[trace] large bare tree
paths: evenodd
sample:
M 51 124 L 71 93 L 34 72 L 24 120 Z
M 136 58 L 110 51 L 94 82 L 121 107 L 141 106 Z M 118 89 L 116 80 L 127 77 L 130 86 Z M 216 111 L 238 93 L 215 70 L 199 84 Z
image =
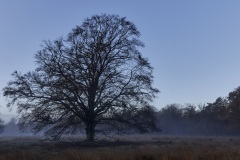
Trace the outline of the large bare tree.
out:
M 45 133 L 52 138 L 59 138 L 62 134 L 75 131 L 84 128 L 89 141 L 94 140 L 96 126 L 102 124 L 107 124 L 119 129 L 124 123 L 131 127 L 142 128 L 145 124 L 145 130 L 149 127 L 155 128 L 154 123 L 144 124 L 144 117 L 140 118 L 137 113 L 142 113 L 148 104 L 155 96 L 159 92 L 158 89 L 152 87 L 153 79 L 152 68 L 147 59 L 142 56 L 137 48 L 145 46 L 139 39 L 140 33 L 134 24 L 126 19 L 115 15 L 102 14 L 93 16 L 85 20 L 81 26 L 76 26 L 69 34 L 66 38 L 62 37 L 54 41 L 45 41 L 41 50 L 36 53 L 35 57 L 37 66 L 34 71 L 22 74 L 17 71 L 13 73 L 13 78 L 3 90 L 5 95 L 9 100 L 8 107 L 17 104 L 19 114 L 22 116 L 21 121 L 23 125 L 29 124 L 34 127 L 34 131 L 40 131 L 44 129 Z

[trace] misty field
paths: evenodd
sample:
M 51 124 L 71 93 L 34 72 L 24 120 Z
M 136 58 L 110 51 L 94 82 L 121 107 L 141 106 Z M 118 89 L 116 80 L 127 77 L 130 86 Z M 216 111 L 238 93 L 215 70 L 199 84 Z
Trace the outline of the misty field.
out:
M 95 142 L 85 142 L 80 138 L 66 138 L 59 142 L 42 141 L 41 137 L 0 137 L 0 160 L 43 160 L 41 159 L 50 160 L 123 160 L 198 160 L 236 160 L 240 159 L 240 138 L 234 137 L 182 137 L 147 135 L 130 135 L 126 136 L 115 137 L 115 139 L 108 139 L 100 138 Z

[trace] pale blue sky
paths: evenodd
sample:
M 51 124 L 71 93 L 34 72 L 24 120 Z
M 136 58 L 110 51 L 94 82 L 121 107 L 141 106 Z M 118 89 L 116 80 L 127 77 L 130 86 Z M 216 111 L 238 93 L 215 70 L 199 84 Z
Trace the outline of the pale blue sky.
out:
M 154 68 L 155 86 L 161 91 L 154 103 L 156 107 L 160 108 L 170 103 L 199 103 L 212 102 L 219 96 L 225 96 L 236 87 L 240 86 L 240 0 L 136 0 L 72 0 L 0 0 L 0 90 L 4 87 L 8 81 L 12 79 L 10 75 L 15 69 L 24 73 L 34 69 L 34 54 L 39 50 L 43 40 L 53 40 L 61 36 L 65 36 L 77 25 L 81 25 L 84 19 L 93 15 L 102 13 L 117 14 L 134 22 L 142 34 L 140 38 L 145 44 L 145 48 L 141 50 L 142 54 L 147 57 Z M 5 106 L 6 102 L 1 92 L 0 97 L 1 113 L 9 113 Z

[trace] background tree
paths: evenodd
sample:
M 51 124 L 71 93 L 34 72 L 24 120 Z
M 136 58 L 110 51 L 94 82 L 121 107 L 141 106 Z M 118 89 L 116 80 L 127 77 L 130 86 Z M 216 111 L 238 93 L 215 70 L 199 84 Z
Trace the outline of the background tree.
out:
M 228 112 L 227 119 L 228 119 L 230 124 L 228 125 L 230 130 L 234 130 L 237 134 L 238 133 L 240 132 L 240 122 L 239 124 L 240 120 L 240 87 L 237 88 L 233 90 L 233 91 L 229 93 L 228 98 L 229 104 L 228 108 Z
M 183 111 L 183 117 L 188 118 L 186 119 L 193 120 L 195 118 L 197 113 L 196 108 L 193 104 L 185 104 L 184 108 L 182 109 Z
M 16 118 L 11 118 L 11 119 L 5 126 L 4 130 L 4 134 L 9 136 L 10 135 L 14 136 L 19 135 L 20 135 L 20 132 L 18 127 L 18 123 Z
M 0 117 L 0 132 L 1 134 L 4 130 L 5 124 L 4 126 L 4 122 Z M 1 106 L 0 105 L 0 107 L 1 107 Z
M 1 134 L 4 130 L 5 124 L 4 126 L 4 122 L 1 118 L 0 120 L 0 132 Z
M 200 105 L 196 106 L 192 104 L 186 104 L 182 105 L 178 104 L 173 104 L 167 105 L 159 111 L 159 115 L 158 120 L 159 120 L 161 129 L 163 134 L 174 135 L 224 135 L 231 134 L 231 131 L 226 128 L 230 126 L 229 121 L 227 118 L 228 112 L 228 102 L 226 98 L 218 97 L 214 103 L 209 103 L 206 105 Z
M 105 14 L 93 16 L 85 20 L 82 25 L 74 28 L 69 34 L 67 38 L 62 37 L 54 41 L 45 41 L 40 51 L 35 55 L 37 67 L 34 71 L 22 74 L 17 71 L 13 73 L 13 78 L 3 90 L 5 95 L 9 100 L 8 107 L 15 103 L 18 105 L 18 112 L 23 116 L 20 120 L 23 126 L 29 125 L 33 125 L 35 133 L 46 128 L 45 134 L 56 140 L 64 133 L 70 133 L 80 129 L 85 128 L 88 141 L 94 140 L 95 130 L 96 125 L 103 123 L 118 127 L 112 124 L 121 124 L 134 126 L 135 121 L 130 117 L 124 120 L 119 116 L 126 112 L 131 113 L 129 116 L 134 116 L 142 107 L 147 105 L 155 96 L 159 91 L 152 87 L 153 78 L 152 73 L 153 69 L 146 58 L 143 58 L 141 54 L 138 50 L 138 47 L 143 47 L 143 43 L 139 39 L 140 33 L 134 24 L 125 18 L 121 18 L 116 15 L 108 15 Z
M 208 134 L 210 133 L 212 134 L 219 135 L 219 134 L 223 135 L 226 133 L 227 119 L 227 112 L 228 102 L 226 98 L 219 97 L 212 103 L 208 103 L 200 110 L 199 115 L 201 119 L 200 118 L 200 123 L 199 127 L 203 129 L 207 135 Z
M 178 104 L 169 104 L 162 108 L 159 112 L 159 119 L 160 127 L 162 130 L 164 135 L 165 134 L 180 134 L 182 133 L 182 129 L 186 128 L 185 127 L 183 120 L 183 112 L 182 105 Z
M 171 104 L 167 105 L 161 110 L 162 114 L 169 118 L 179 120 L 183 115 L 183 111 L 182 107 L 183 109 L 182 105 L 178 104 Z

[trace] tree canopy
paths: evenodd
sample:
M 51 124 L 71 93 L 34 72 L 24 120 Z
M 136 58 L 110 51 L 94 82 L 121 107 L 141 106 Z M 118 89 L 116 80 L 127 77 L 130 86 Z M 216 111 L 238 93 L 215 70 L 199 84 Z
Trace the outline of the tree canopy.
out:
M 60 138 L 63 133 L 72 133 L 80 130 L 85 129 L 87 136 L 87 140 L 93 141 L 97 125 L 105 124 L 117 129 L 122 129 L 123 126 L 130 126 L 134 128 L 156 128 L 153 121 L 151 124 L 135 118 L 137 113 L 142 113 L 144 107 L 148 106 L 148 102 L 152 101 L 155 96 L 159 91 L 152 86 L 153 80 L 153 69 L 147 59 L 142 56 L 137 48 L 145 46 L 139 39 L 140 33 L 134 24 L 124 17 L 122 18 L 117 15 L 111 15 L 103 14 L 101 15 L 96 15 L 86 19 L 80 26 L 76 26 L 66 37 L 62 37 L 54 41 L 44 41 L 41 49 L 35 55 L 36 64 L 37 66 L 35 70 L 22 74 L 16 71 L 12 74 L 13 78 L 3 90 L 5 95 L 9 100 L 8 107 L 17 104 L 19 113 L 22 117 L 20 120 L 23 126 L 28 125 L 34 126 L 34 131 L 39 131 L 44 130 L 46 135 L 54 139 Z M 128 116 L 120 116 L 128 112 Z M 150 114 L 145 116 L 151 116 Z

